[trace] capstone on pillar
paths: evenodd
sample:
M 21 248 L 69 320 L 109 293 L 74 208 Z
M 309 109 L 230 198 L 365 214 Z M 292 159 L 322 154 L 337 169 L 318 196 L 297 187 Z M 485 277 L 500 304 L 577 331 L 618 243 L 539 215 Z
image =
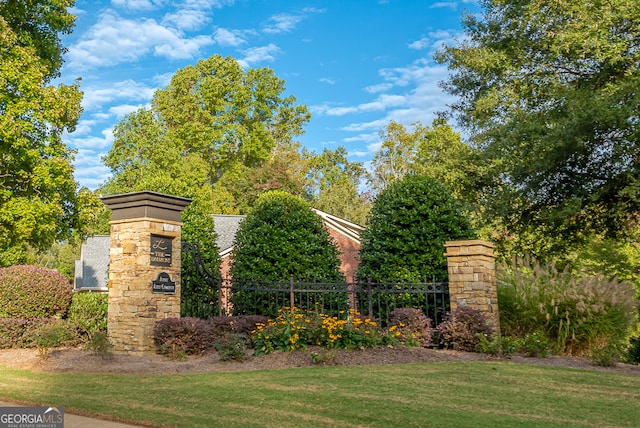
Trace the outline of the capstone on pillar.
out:
M 105 197 L 101 199 L 111 211 L 110 234 L 110 256 L 108 290 L 108 309 L 107 326 L 109 339 L 115 353 L 141 354 L 154 352 L 153 330 L 157 321 L 170 317 L 180 317 L 181 231 L 181 212 L 191 203 L 189 199 L 147 191 Z

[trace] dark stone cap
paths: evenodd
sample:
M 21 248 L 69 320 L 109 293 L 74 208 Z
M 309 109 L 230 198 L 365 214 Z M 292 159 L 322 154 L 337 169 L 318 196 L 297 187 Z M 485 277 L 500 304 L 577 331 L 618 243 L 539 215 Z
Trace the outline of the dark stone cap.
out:
M 101 198 L 102 202 L 112 211 L 112 220 L 118 220 L 138 218 L 154 218 L 163 220 L 180 222 L 181 211 L 193 201 L 190 199 L 148 191 L 142 191 L 118 195 L 108 196 Z

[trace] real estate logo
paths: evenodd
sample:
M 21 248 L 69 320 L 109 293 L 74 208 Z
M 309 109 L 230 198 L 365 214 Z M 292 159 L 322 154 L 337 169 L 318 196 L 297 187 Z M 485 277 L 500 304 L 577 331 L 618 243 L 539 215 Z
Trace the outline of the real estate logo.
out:
M 0 407 L 0 428 L 64 428 L 64 411 L 63 407 Z

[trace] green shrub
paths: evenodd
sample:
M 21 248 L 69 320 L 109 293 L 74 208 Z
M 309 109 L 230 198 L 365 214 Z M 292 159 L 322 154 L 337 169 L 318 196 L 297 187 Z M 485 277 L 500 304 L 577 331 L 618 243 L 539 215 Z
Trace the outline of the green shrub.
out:
M 446 241 L 462 239 L 471 239 L 476 236 L 468 218 L 464 215 L 462 207 L 445 187 L 435 180 L 425 176 L 411 175 L 391 184 L 379 194 L 375 200 L 364 230 L 361 235 L 362 244 L 360 254 L 360 262 L 357 275 L 360 280 L 371 280 L 375 282 L 398 281 L 418 282 L 435 275 L 436 280 L 441 280 L 447 277 L 447 263 L 444 253 L 444 245 Z
M 33 321 L 22 318 L 0 318 L 0 349 L 28 347 L 31 341 L 25 334 L 28 330 Z
M 629 342 L 624 358 L 625 362 L 632 364 L 640 364 L 640 337 L 632 337 Z
M 311 280 L 322 282 L 341 282 L 345 279 L 340 270 L 340 259 L 338 250 L 321 219 L 302 198 L 280 191 L 271 191 L 262 194 L 241 224 L 236 236 L 231 274 L 235 281 L 254 281 L 289 282 L 291 278 L 298 281 Z M 254 291 L 234 290 L 232 298 L 235 315 L 253 314 L 256 308 L 262 311 L 262 315 L 275 317 L 281 305 L 273 299 L 274 294 L 268 288 L 264 291 Z
M 616 365 L 619 361 L 621 357 L 622 353 L 618 346 L 613 345 L 609 345 L 599 348 L 591 349 L 589 355 L 590 360 L 596 365 L 603 367 L 612 367 Z
M 104 359 L 108 359 L 111 355 L 111 350 L 113 346 L 110 341 L 106 332 L 100 331 L 96 331 L 87 339 L 84 345 L 86 349 Z
M 475 352 L 483 353 L 493 355 L 510 356 L 519 351 L 519 344 L 518 340 L 507 336 L 490 338 L 483 334 L 477 332 L 478 343 L 475 348 Z
M 534 332 L 532 333 L 527 333 L 521 338 L 517 339 L 517 351 L 531 357 L 547 357 L 551 352 L 549 341 L 545 335 L 539 332 Z
M 415 346 L 430 347 L 433 343 L 433 330 L 431 326 L 431 319 L 427 317 L 421 309 L 411 308 L 396 308 L 391 312 L 390 321 L 390 326 L 396 326 L 397 330 L 400 334 L 398 340 L 409 346 Z
M 220 356 L 221 360 L 226 361 L 228 360 L 243 361 L 247 358 L 247 352 L 249 340 L 244 336 L 236 334 L 225 335 L 221 340 L 216 341 L 215 348 Z
M 478 309 L 473 308 L 466 306 L 460 306 L 449 314 L 441 324 L 437 326 L 436 330 L 438 337 L 439 344 L 445 348 L 473 352 L 479 343 L 478 335 L 482 335 L 489 338 L 493 335 L 493 329 L 489 324 L 484 313 Z
M 528 333 L 541 333 L 548 339 L 554 352 L 562 354 L 588 355 L 590 350 L 614 346 L 627 342 L 637 317 L 635 293 L 634 287 L 627 283 L 621 283 L 614 279 L 608 279 L 601 275 L 577 276 L 566 269 L 560 272 L 553 265 L 543 266 L 536 262 L 525 260 L 514 260 L 510 266 L 500 266 L 498 270 L 498 294 L 500 305 L 501 330 L 506 335 L 523 337 Z
M 71 322 L 75 324 L 82 335 L 89 338 L 98 333 L 107 333 L 107 327 L 108 299 L 108 294 L 87 292 L 89 293 L 76 293 L 73 295 L 67 318 Z
M 54 318 L 34 318 L 30 319 L 20 318 L 0 318 L 0 349 L 15 348 L 28 348 L 37 347 L 49 344 L 47 347 L 67 346 L 72 346 L 80 343 L 80 338 L 74 325 L 66 320 L 61 320 Z
M 181 357 L 181 354 L 188 355 L 200 354 L 213 349 L 214 344 L 211 329 L 205 320 L 189 317 L 182 318 L 167 318 L 160 321 L 154 326 L 154 338 L 159 354 L 166 355 L 172 357 Z
M 32 339 L 32 343 L 36 346 L 41 357 L 46 358 L 51 348 L 77 345 L 79 341 L 76 329 L 74 325 L 65 320 L 49 319 L 33 329 L 30 333 Z
M 38 266 L 22 265 L 17 265 L 4 268 L 0 268 L 0 317 L 9 318 L 27 318 L 50 317 L 62 318 L 67 312 L 72 298 L 72 288 L 68 279 L 56 271 Z

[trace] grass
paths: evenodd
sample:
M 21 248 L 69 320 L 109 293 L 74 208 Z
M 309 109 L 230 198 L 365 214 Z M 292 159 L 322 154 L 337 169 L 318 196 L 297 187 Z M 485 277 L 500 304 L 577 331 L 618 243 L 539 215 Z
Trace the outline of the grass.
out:
M 640 376 L 500 362 L 450 362 L 348 367 L 317 367 L 281 370 L 225 373 L 155 375 L 134 375 L 43 373 L 0 367 L 0 398 L 38 405 L 64 406 L 66 412 L 101 415 L 123 421 L 140 422 L 153 426 L 182 427 L 334 427 L 442 427 L 635 427 L 640 419 Z

